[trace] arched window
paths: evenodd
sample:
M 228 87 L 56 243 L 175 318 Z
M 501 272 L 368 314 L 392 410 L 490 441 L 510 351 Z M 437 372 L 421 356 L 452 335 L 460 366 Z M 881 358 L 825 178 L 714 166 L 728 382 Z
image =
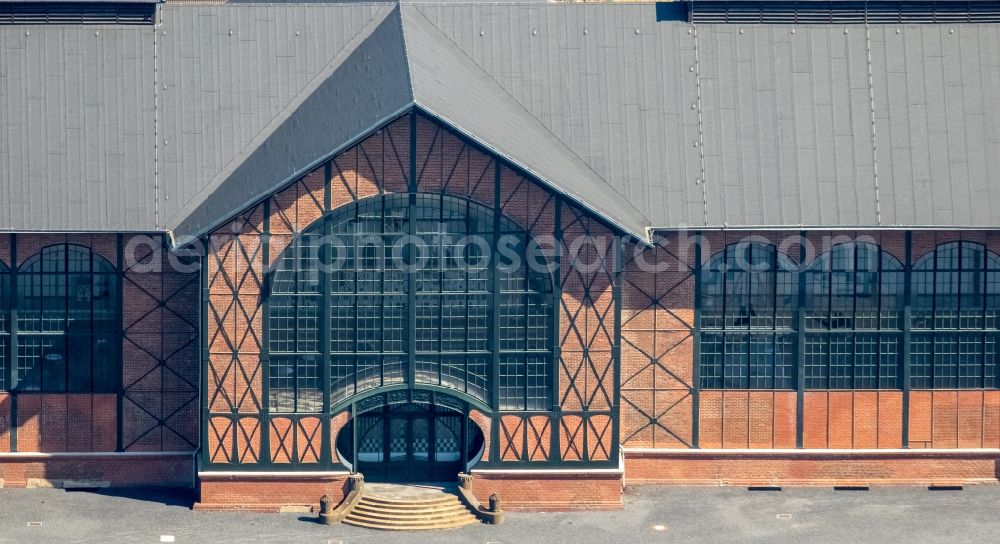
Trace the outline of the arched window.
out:
M 912 388 L 996 388 L 998 314 L 1000 310 L 1000 258 L 979 243 L 963 241 L 944 243 L 922 257 L 915 263 L 912 274 L 913 283 L 911 321 L 912 334 L 911 349 L 911 365 Z
M 895 257 L 871 243 L 852 242 L 835 245 L 831 250 L 818 257 L 806 273 L 804 385 L 808 388 L 831 389 L 858 389 L 897 388 L 901 387 L 902 337 L 902 318 L 905 277 L 902 265 Z
M 401 194 L 371 197 L 335 211 L 297 237 L 276 263 L 268 302 L 270 411 L 281 412 L 316 412 L 323 409 L 323 364 L 329 364 L 331 405 L 369 389 L 408 382 L 412 352 L 414 382 L 458 390 L 489 404 L 492 387 L 498 387 L 499 410 L 549 409 L 551 404 L 552 326 L 552 288 L 548 271 L 528 267 L 524 258 L 527 236 L 520 228 L 477 203 L 445 196 Z M 499 384 L 490 384 L 490 368 L 495 354 L 499 361 Z M 520 259 L 493 261 L 492 256 L 506 251 Z
M 19 390 L 55 392 L 67 391 L 94 392 L 116 391 L 119 362 L 117 280 L 115 270 L 109 262 L 86 247 L 73 244 L 58 244 L 45 247 L 37 254 L 27 259 L 18 270 L 17 289 L 17 373 Z
M 742 242 L 729 245 L 710 259 L 701 271 L 701 359 L 700 374 L 702 387 L 744 389 L 748 388 L 785 389 L 793 387 L 794 337 L 793 329 L 798 287 L 795 278 L 795 266 L 788 257 L 768 244 Z

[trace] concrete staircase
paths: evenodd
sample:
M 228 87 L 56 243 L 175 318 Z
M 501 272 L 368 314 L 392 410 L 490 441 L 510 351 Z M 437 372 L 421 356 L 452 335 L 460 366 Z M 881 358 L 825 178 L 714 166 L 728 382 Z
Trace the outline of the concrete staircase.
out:
M 403 531 L 410 530 L 429 530 L 452 529 L 480 522 L 460 500 L 458 496 L 448 491 L 445 487 L 431 486 L 409 486 L 390 484 L 366 484 L 361 500 L 344 519 L 345 524 L 375 529 Z

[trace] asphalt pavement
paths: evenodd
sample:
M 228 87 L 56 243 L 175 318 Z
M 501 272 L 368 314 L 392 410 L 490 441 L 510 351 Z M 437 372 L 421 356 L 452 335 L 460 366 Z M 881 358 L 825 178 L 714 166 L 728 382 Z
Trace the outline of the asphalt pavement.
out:
M 328 544 L 397 543 L 564 544 L 671 542 L 742 543 L 879 543 L 907 542 L 980 543 L 1000 542 L 1000 486 L 977 486 L 958 491 L 938 491 L 909 487 L 872 488 L 868 491 L 799 488 L 780 491 L 750 491 L 744 488 L 644 487 L 626 489 L 624 510 L 611 512 L 509 513 L 507 522 L 499 526 L 478 525 L 450 531 L 402 533 L 375 531 L 341 525 L 331 527 L 317 524 L 314 515 L 302 513 L 262 514 L 239 512 L 197 512 L 190 509 L 192 498 L 188 491 L 110 490 L 94 492 L 47 489 L 0 489 L 0 542 L 26 543 L 83 542 L 116 543 L 305 543 Z

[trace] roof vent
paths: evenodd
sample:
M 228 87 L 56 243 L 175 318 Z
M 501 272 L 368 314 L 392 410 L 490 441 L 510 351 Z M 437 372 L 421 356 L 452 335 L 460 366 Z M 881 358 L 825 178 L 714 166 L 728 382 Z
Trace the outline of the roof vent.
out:
M 135 25 L 154 24 L 156 4 L 152 2 L 14 2 L 0 0 L 0 25 Z
M 1000 1 L 982 1 L 978 0 L 958 1 L 939 0 L 853 1 L 804 0 L 798 1 L 744 1 L 697 0 L 689 2 L 674 2 L 657 4 L 657 20 L 686 20 L 693 23 L 712 24 L 892 24 L 908 24 L 1000 23 Z

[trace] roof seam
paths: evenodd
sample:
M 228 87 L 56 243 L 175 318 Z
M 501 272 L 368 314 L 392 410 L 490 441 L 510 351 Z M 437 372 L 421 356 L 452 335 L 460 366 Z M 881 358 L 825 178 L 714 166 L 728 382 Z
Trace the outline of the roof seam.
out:
M 159 212 L 160 204 L 159 163 L 159 125 L 160 103 L 160 94 L 158 90 L 159 84 L 159 67 L 160 58 L 158 46 L 157 32 L 155 28 L 152 34 L 152 51 L 153 57 L 151 65 L 152 66 L 153 94 L 153 136 L 152 140 L 153 150 L 153 177 L 154 199 L 154 227 L 158 229 L 165 228 L 161 225 Z M 155 26 L 158 27 L 163 23 L 161 22 Z
M 870 25 L 866 18 L 865 29 L 866 57 L 869 97 L 869 102 L 872 140 L 873 164 L 873 178 L 875 197 L 875 205 L 876 225 L 881 225 L 880 195 L 879 192 L 877 140 L 876 119 L 874 97 L 873 72 Z
M 709 212 L 708 207 L 706 169 L 704 128 L 701 80 L 701 71 L 699 55 L 699 44 L 698 29 L 696 25 L 692 24 L 693 29 L 694 63 L 695 88 L 696 92 L 698 127 L 698 141 L 700 168 L 700 177 L 696 181 L 701 187 L 701 191 L 703 202 L 703 224 L 707 225 L 709 221 Z

